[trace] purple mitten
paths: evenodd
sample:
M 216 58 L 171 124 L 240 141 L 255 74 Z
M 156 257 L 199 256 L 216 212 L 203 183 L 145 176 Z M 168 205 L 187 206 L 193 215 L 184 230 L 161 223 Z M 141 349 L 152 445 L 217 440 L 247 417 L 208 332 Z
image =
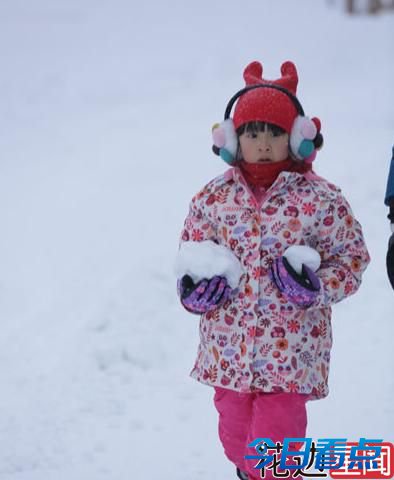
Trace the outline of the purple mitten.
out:
M 223 304 L 230 296 L 232 290 L 225 277 L 215 276 L 210 279 L 204 279 L 195 284 L 193 280 L 189 275 L 184 275 L 178 282 L 178 291 L 183 305 L 190 313 L 202 314 L 214 309 Z
M 291 302 L 303 308 L 307 308 L 314 303 L 320 290 L 320 280 L 314 271 L 304 264 L 302 266 L 302 271 L 300 275 L 290 264 L 286 257 L 283 256 L 276 259 L 275 260 L 270 271 L 270 275 L 271 279 L 284 296 Z

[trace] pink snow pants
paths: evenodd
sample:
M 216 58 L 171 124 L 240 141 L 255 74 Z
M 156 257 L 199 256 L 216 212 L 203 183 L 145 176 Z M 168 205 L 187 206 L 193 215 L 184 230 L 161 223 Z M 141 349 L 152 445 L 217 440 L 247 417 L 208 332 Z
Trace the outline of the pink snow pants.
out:
M 241 393 L 215 386 L 214 404 L 219 414 L 219 435 L 226 457 L 241 470 L 247 473 L 250 480 L 260 479 L 260 470 L 253 468 L 259 460 L 245 460 L 243 456 L 256 454 L 255 449 L 246 446 L 258 437 L 271 439 L 274 443 L 278 441 L 282 443 L 284 438 L 305 437 L 307 424 L 306 405 L 309 396 L 295 393 Z M 273 479 L 272 470 L 266 469 L 264 477 L 268 480 Z M 291 463 L 287 458 L 286 463 Z

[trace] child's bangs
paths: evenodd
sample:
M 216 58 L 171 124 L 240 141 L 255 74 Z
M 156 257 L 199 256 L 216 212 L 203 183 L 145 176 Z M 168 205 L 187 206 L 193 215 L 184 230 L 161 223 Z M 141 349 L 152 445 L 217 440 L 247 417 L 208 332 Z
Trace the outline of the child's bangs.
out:
M 276 136 L 282 135 L 287 132 L 280 127 L 276 125 L 269 123 L 258 121 L 254 121 L 243 125 L 237 129 L 238 136 L 244 133 L 250 133 L 255 134 L 261 132 L 267 131 L 272 133 Z
M 255 121 L 253 122 L 247 123 L 245 126 L 245 132 L 248 133 L 255 133 L 264 132 L 267 124 L 265 122 Z

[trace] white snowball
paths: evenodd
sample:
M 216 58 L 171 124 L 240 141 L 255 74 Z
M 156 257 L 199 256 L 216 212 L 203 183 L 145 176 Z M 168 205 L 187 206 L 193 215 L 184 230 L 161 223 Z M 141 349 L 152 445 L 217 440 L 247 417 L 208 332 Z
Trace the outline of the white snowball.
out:
M 310 247 L 301 245 L 295 245 L 290 247 L 285 251 L 284 255 L 291 265 L 297 272 L 301 274 L 302 270 L 302 264 L 305 264 L 314 271 L 318 270 L 320 266 L 321 260 L 319 253 L 314 249 Z
M 178 279 L 187 274 L 191 276 L 194 282 L 197 282 L 204 278 L 211 278 L 216 275 L 225 276 L 233 289 L 239 285 L 240 278 L 242 274 L 242 268 L 238 258 L 234 255 L 232 251 L 222 245 L 218 245 L 212 241 L 208 241 L 196 242 L 188 241 L 181 244 L 175 263 L 175 273 Z

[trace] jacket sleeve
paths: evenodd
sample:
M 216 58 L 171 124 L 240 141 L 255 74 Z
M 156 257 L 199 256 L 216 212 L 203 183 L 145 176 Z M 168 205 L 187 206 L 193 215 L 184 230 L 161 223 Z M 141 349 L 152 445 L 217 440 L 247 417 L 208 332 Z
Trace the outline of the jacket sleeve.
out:
M 193 199 L 190 206 L 189 214 L 186 219 L 182 232 L 180 246 L 175 263 L 175 271 L 178 281 L 185 275 L 189 275 L 195 283 L 203 279 L 209 279 L 215 276 L 221 276 L 225 277 L 230 287 L 234 289 L 238 287 L 241 278 L 243 274 L 243 269 L 241 263 L 236 255 L 225 245 L 220 242 L 218 238 L 216 224 L 211 221 L 203 211 L 203 204 Z
M 385 205 L 390 206 L 394 205 L 394 145 L 392 151 L 392 156 L 389 173 L 387 183 L 385 198 Z
M 394 145 L 392 151 L 392 156 L 388 178 L 384 203 L 389 207 L 389 212 L 388 217 L 392 225 L 392 231 L 394 232 L 393 226 L 394 222 Z
M 180 243 L 187 241 L 200 242 L 208 240 L 216 241 L 216 229 L 206 216 L 203 211 L 201 203 L 202 199 L 201 200 L 197 194 L 191 201 L 188 214 L 185 220 L 181 234 Z
M 362 275 L 371 260 L 364 240 L 361 226 L 354 216 L 350 206 L 344 197 L 338 192 L 337 196 L 326 204 L 327 208 L 322 210 L 321 224 L 319 228 L 316 249 L 321 255 L 321 265 L 317 273 L 321 281 L 321 290 L 312 308 L 326 308 L 355 293 L 361 284 Z

